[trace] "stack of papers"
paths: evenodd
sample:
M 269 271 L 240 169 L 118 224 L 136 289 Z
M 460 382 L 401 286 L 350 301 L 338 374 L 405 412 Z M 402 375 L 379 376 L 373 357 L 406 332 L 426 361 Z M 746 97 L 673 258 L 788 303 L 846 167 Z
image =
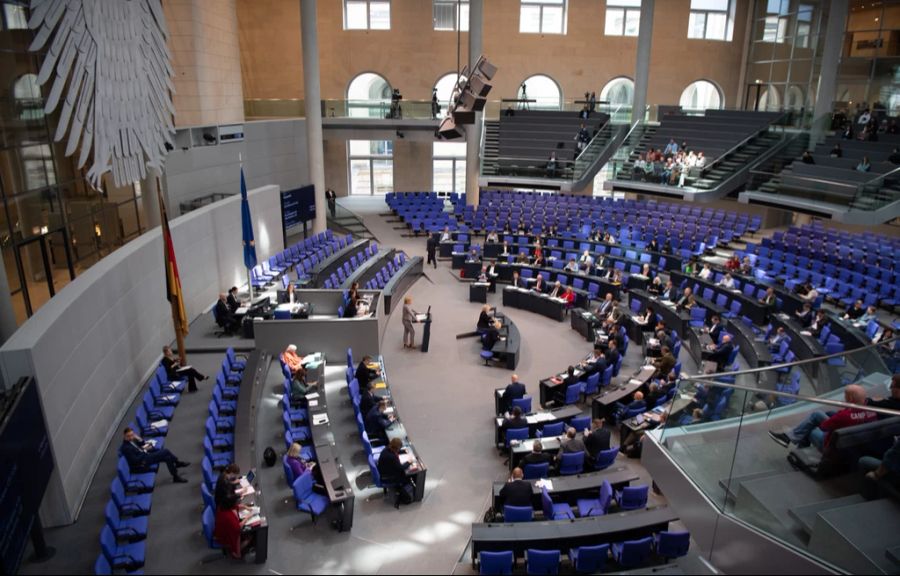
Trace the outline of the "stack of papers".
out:
M 413 454 L 405 453 L 401 453 L 399 456 L 400 463 L 405 465 L 406 463 L 412 464 L 416 462 L 416 458 Z
M 151 422 L 150 426 L 153 428 L 161 428 L 167 426 L 169 422 L 165 419 L 164 419 L 156 421 L 152 422 Z
M 629 380 L 629 384 L 636 385 L 641 385 L 643 382 L 640 380 L 633 378 Z
M 315 400 L 319 398 L 319 394 L 316 392 L 312 392 L 314 393 L 309 393 L 306 395 L 306 399 L 309 400 Z
M 547 491 L 552 491 L 553 487 L 552 480 L 548 479 L 540 479 L 534 483 L 537 488 L 542 488 L 546 487 Z
M 312 421 L 313 425 L 318 425 L 327 424 L 329 421 L 327 413 L 322 413 L 320 414 L 314 414 L 312 417 Z

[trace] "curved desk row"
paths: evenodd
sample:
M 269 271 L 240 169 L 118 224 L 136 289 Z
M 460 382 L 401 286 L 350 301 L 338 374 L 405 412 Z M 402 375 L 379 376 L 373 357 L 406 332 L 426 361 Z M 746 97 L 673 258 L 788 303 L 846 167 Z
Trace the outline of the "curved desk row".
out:
M 521 337 L 519 331 L 514 322 L 504 315 L 497 312 L 494 317 L 502 321 L 502 326 L 500 332 L 501 340 L 496 341 L 491 350 L 493 353 L 493 358 L 503 363 L 508 370 L 515 370 L 518 363 L 521 344 Z
M 609 482 L 615 490 L 620 490 L 631 483 L 639 479 L 639 475 L 625 465 L 596 472 L 586 473 L 575 475 L 554 477 L 552 481 L 552 487 L 548 488 L 548 492 L 556 503 L 562 502 L 567 503 L 571 506 L 577 506 L 578 498 L 595 498 L 598 490 L 604 480 Z M 492 507 L 495 513 L 502 513 L 503 504 L 500 498 L 500 492 L 507 482 L 501 481 L 494 481 L 492 489 Z M 537 509 L 541 509 L 541 488 L 536 485 L 541 480 L 524 480 L 533 486 L 533 496 L 532 505 Z
M 313 267 L 310 273 L 312 280 L 313 287 L 321 288 L 327 278 L 346 262 L 350 261 L 351 257 L 360 251 L 369 247 L 370 239 L 360 239 L 349 244 L 342 249 L 335 252 L 330 256 L 323 260 Z
M 733 290 L 717 285 L 714 281 L 702 279 L 698 276 L 692 276 L 679 272 L 671 272 L 671 279 L 676 286 L 680 286 L 686 281 L 688 286 L 697 288 L 694 292 L 695 297 L 699 296 L 711 301 L 712 297 L 706 294 L 715 295 L 716 298 L 723 296 L 730 302 L 735 300 L 741 303 L 740 316 L 746 316 L 759 326 L 767 323 L 770 313 L 776 308 L 763 303 L 754 296 L 749 296 L 739 290 Z
M 560 298 L 553 298 L 549 294 L 537 292 L 533 290 L 508 286 L 504 288 L 502 300 L 504 307 L 509 307 L 521 309 L 536 313 L 561 322 L 563 321 L 566 313 L 567 302 Z
M 613 513 L 606 515 L 571 520 L 510 523 L 476 523 L 472 525 L 471 555 L 474 566 L 481 551 L 513 551 L 516 557 L 523 557 L 527 549 L 558 550 L 564 555 L 568 555 L 570 550 L 575 548 L 642 538 L 668 529 L 670 523 L 679 519 L 676 513 L 667 505 L 643 510 Z
M 234 442 L 234 462 L 246 472 L 258 467 L 263 455 L 257 451 L 259 407 L 267 376 L 271 358 L 267 352 L 256 349 L 248 355 L 239 390 L 235 414 L 235 423 L 233 432 Z M 265 520 L 251 531 L 255 549 L 255 563 L 261 564 L 266 562 L 268 547 L 268 525 Z M 254 495 L 255 504 L 260 510 L 259 514 L 263 519 L 267 515 L 263 493 L 258 489 Z
M 352 529 L 355 498 L 353 490 L 335 444 L 335 434 L 329 423 L 334 414 L 329 415 L 326 396 L 323 386 L 320 392 L 307 396 L 309 425 L 317 462 L 331 507 L 331 511 L 335 518 L 338 531 L 348 531 Z M 325 362 L 323 361 L 319 369 L 319 381 L 324 382 L 322 376 L 325 372 Z
M 687 311 L 677 309 L 674 303 L 659 299 L 659 297 L 642 290 L 634 290 L 630 292 L 630 306 L 635 301 L 639 301 L 641 309 L 648 308 L 661 317 L 663 321 L 668 328 L 676 331 L 680 339 L 684 340 L 687 336 L 689 327 L 690 315 Z
M 547 424 L 554 424 L 560 422 L 565 422 L 571 419 L 582 415 L 582 410 L 576 405 L 570 405 L 550 410 L 538 410 L 525 415 L 529 430 L 529 439 L 535 439 L 537 431 Z M 494 442 L 496 446 L 501 446 L 505 445 L 505 439 L 502 427 L 504 420 L 502 416 L 494 417 L 495 431 L 495 437 Z M 523 446 L 524 450 L 523 455 L 527 453 L 531 450 L 531 444 L 527 439 L 516 447 Z M 512 465 L 512 456 L 510 459 Z
M 360 286 L 365 286 L 368 281 L 375 278 L 377 272 L 390 261 L 393 259 L 397 252 L 395 249 L 382 249 L 373 257 L 368 260 L 350 274 L 340 287 L 343 289 L 349 289 L 354 282 L 358 282 Z
M 404 265 L 400 267 L 385 285 L 382 291 L 384 302 L 384 313 L 389 316 L 395 307 L 408 289 L 414 284 L 423 273 L 423 260 L 419 255 L 408 259 Z
M 591 291 L 593 284 L 600 299 L 607 293 L 612 293 L 615 297 L 619 297 L 622 286 L 601 277 L 588 275 L 580 272 L 574 273 L 551 267 L 537 267 L 527 264 L 518 264 L 499 263 L 494 267 L 497 275 L 497 281 L 511 283 L 514 271 L 518 271 L 521 277 L 525 270 L 530 270 L 531 279 L 525 278 L 529 282 L 535 281 L 537 275 L 541 274 L 546 282 L 550 285 L 562 276 L 567 282 L 560 280 L 563 285 L 574 284 L 574 280 L 580 280 L 585 288 L 575 288 L 575 292 L 586 298 Z M 477 278 L 480 273 L 483 264 L 479 262 L 466 262 L 463 268 L 463 277 L 468 278 Z M 576 306 L 581 306 L 588 303 L 580 299 L 576 301 Z
M 771 322 L 774 328 L 783 327 L 791 339 L 790 349 L 794 352 L 798 360 L 804 360 L 825 356 L 825 349 L 815 336 L 808 333 L 804 334 L 806 330 L 793 318 L 783 312 L 771 315 Z M 842 385 L 840 375 L 835 367 L 823 362 L 814 362 L 801 365 L 803 369 L 812 383 L 817 395 L 826 393 L 836 389 Z

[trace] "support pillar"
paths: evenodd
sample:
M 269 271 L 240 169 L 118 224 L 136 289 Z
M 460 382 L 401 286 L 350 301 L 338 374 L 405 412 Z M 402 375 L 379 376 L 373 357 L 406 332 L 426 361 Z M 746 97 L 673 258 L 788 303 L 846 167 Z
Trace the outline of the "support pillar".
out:
M 478 207 L 480 194 L 479 182 L 481 162 L 481 143 L 483 127 L 483 113 L 477 112 L 474 125 L 467 126 L 466 131 L 466 204 Z M 471 0 L 469 8 L 469 54 L 468 63 L 471 70 L 482 53 L 483 47 L 482 39 L 483 35 L 483 0 Z
M 639 32 L 637 44 L 634 89 L 631 122 L 643 121 L 647 101 L 653 28 L 653 17 L 655 0 L 642 0 L 641 5 Z
M 825 38 L 820 67 L 821 71 L 817 90 L 813 118 L 810 147 L 821 140 L 825 129 L 830 126 L 830 120 L 826 120 L 825 116 L 830 117 L 834 100 L 836 96 L 838 71 L 843 43 L 843 37 L 846 27 L 849 3 L 845 0 L 829 0 L 828 18 L 825 29 Z
M 301 22 L 305 109 L 308 146 L 308 161 L 311 180 L 315 188 L 316 217 L 313 224 L 313 233 L 320 233 L 327 229 L 327 204 L 325 198 L 325 186 L 324 153 L 320 85 L 319 56 L 317 32 L 317 0 L 301 0 Z

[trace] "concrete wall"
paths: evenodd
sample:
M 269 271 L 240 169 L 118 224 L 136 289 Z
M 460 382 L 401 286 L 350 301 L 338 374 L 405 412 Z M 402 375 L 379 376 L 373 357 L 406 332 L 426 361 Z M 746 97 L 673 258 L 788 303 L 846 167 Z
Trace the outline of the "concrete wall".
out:
M 56 466 L 42 511 L 42 518 L 46 526 L 73 523 L 107 443 L 119 428 L 121 419 L 157 363 L 163 345 L 172 342 L 173 332 L 169 305 L 165 297 L 161 228 L 156 228 L 112 253 L 78 277 L 35 313 L 0 349 L 0 368 L 4 382 L 14 382 L 22 376 L 34 376 L 41 393 Z M 221 286 L 239 285 L 246 276 L 242 259 L 239 198 L 235 196 L 170 222 L 189 316 L 192 320 L 211 307 Z M 269 186 L 250 191 L 258 254 L 261 259 L 282 250 L 279 187 Z
M 216 193 L 236 194 L 240 192 L 239 154 L 243 156 L 244 166 L 248 188 L 274 184 L 286 190 L 310 184 L 305 119 L 286 119 L 248 122 L 244 124 L 245 140 L 241 142 L 191 148 L 187 150 L 175 149 L 167 158 L 164 179 L 164 185 L 168 195 L 171 214 L 180 214 L 179 203 Z
M 623 75 L 633 78 L 636 55 L 636 37 L 604 36 L 605 0 L 569 0 L 566 35 L 519 34 L 519 0 L 491 0 L 484 5 L 484 52 L 499 69 L 491 99 L 513 97 L 522 81 L 533 74 L 548 74 L 559 83 L 567 100 L 577 99 L 587 90 L 599 91 L 612 79 Z M 322 99 L 344 99 L 349 82 L 361 72 L 378 72 L 393 86 L 401 89 L 407 99 L 427 100 L 437 79 L 456 69 L 456 32 L 433 31 L 432 3 L 421 0 L 391 0 L 391 31 L 343 31 L 343 3 L 338 0 L 318 2 Z M 648 104 L 676 104 L 685 86 L 700 78 L 711 80 L 723 89 L 726 107 L 737 103 L 747 15 L 751 0 L 737 0 L 733 40 L 728 42 L 687 39 L 690 0 L 668 0 L 656 3 L 655 20 Z M 245 98 L 303 98 L 302 57 L 300 46 L 300 13 L 298 0 L 236 0 Z M 462 33 L 462 62 L 467 60 L 467 34 Z

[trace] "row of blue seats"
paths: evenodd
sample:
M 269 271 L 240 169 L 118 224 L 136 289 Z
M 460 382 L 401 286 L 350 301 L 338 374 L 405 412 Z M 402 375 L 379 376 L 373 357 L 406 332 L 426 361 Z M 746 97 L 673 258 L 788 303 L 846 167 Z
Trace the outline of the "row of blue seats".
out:
M 352 235 L 335 238 L 331 229 L 298 243 L 273 256 L 259 264 L 251 270 L 251 283 L 254 288 L 261 289 L 276 281 L 280 275 L 294 267 L 299 265 L 301 275 L 307 273 L 317 264 L 352 241 Z
M 125 458 L 120 453 L 117 459 L 117 473 L 110 488 L 111 498 L 105 509 L 105 524 L 100 534 L 101 552 L 95 563 L 94 569 L 96 574 L 111 574 L 114 570 L 134 574 L 141 573 L 145 560 L 145 542 L 147 537 L 148 517 L 152 508 L 152 495 L 159 464 L 154 464 L 143 470 L 132 470 Z M 135 420 L 128 425 L 146 441 L 152 442 L 157 450 L 164 449 L 164 439 L 168 432 L 168 422 L 172 419 L 186 384 L 185 380 L 169 381 L 164 368 L 159 365 L 137 410 Z M 234 356 L 231 348 L 223 361 L 223 371 Z
M 375 277 L 370 280 L 365 284 L 365 288 L 370 290 L 383 289 L 387 282 L 407 263 L 407 257 L 405 253 L 401 252 L 391 261 L 390 261 L 376 273 Z
M 214 496 L 218 473 L 234 461 L 234 433 L 236 418 L 237 401 L 240 391 L 240 386 L 246 366 L 246 359 L 240 358 L 229 348 L 216 377 L 205 423 L 205 434 L 203 440 L 204 455 L 201 462 L 203 481 L 200 488 L 202 501 L 201 530 L 210 549 L 222 550 L 222 544 L 215 539 L 215 525 L 216 505 Z
M 361 266 L 378 253 L 378 246 L 376 242 L 371 242 L 368 247 L 352 255 L 350 259 L 334 272 L 324 282 L 325 289 L 335 289 L 340 288 L 349 277 Z
M 357 425 L 359 437 L 366 455 L 367 462 L 374 487 L 381 488 L 386 495 L 388 489 L 395 485 L 383 481 L 377 465 L 378 458 L 385 447 L 379 439 L 371 440 L 365 427 L 365 416 L 360 410 L 361 395 L 359 383 L 352 368 L 354 365 L 352 349 L 348 347 L 347 354 L 348 363 L 346 372 L 347 390 L 354 412 L 354 416 Z
M 652 561 L 654 552 L 661 563 L 687 555 L 690 545 L 690 534 L 686 532 L 676 532 L 664 531 L 641 539 L 591 546 L 582 546 L 568 550 L 568 558 L 572 569 L 578 574 L 594 574 L 604 571 L 610 559 L 615 561 L 619 570 L 626 570 L 643 567 Z M 525 556 L 526 574 L 559 574 L 562 553 L 558 550 L 527 549 Z M 479 552 L 478 562 L 480 574 L 511 575 L 515 567 L 516 559 L 513 551 Z

